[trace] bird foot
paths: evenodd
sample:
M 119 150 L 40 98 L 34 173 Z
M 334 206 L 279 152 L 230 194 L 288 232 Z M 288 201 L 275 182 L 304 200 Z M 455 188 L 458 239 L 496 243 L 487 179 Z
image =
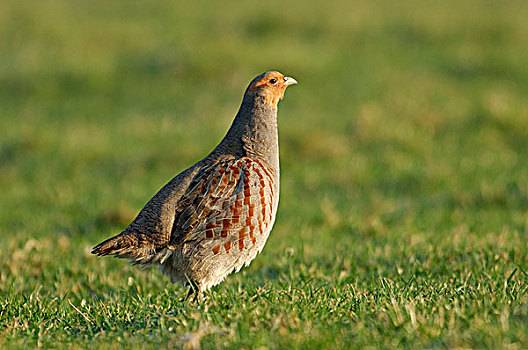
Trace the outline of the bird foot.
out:
M 202 301 L 203 297 L 199 287 L 195 282 L 191 282 L 190 285 L 189 290 L 186 297 L 181 301 L 185 302 L 189 300 L 192 295 L 194 295 L 193 299 L 192 297 L 192 302 L 194 303 L 198 303 Z

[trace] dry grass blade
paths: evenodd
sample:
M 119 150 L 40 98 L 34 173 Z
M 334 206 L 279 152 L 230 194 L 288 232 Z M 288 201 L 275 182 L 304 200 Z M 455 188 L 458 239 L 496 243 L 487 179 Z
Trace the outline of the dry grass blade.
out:
M 94 324 L 94 322 L 89 318 L 79 309 L 68 299 L 68 302 L 71 307 L 84 318 L 84 319 L 92 324 Z

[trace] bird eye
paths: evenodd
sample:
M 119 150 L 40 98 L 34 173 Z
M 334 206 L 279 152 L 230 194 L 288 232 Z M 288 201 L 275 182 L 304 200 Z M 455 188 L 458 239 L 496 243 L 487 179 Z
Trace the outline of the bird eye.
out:
M 269 80 L 270 84 L 274 85 L 275 84 L 277 83 L 277 79 L 273 78 Z

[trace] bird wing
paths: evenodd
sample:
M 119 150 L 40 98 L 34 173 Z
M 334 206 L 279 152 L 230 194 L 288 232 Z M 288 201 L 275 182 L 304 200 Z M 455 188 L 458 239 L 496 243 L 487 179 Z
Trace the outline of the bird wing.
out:
M 202 169 L 191 182 L 186 193 L 179 202 L 171 234 L 169 247 L 175 248 L 185 242 L 196 240 L 212 240 L 219 244 L 212 245 L 213 253 L 217 253 L 222 243 L 228 252 L 233 243 L 237 243 L 240 250 L 244 248 L 244 238 L 249 237 L 254 245 L 256 240 L 255 235 L 264 231 L 272 220 L 274 203 L 273 202 L 273 176 L 263 163 L 246 157 L 215 163 Z

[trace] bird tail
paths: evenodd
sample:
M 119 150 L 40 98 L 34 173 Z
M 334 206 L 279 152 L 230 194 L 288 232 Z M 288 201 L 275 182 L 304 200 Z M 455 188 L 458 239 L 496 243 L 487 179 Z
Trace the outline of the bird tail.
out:
M 155 262 L 158 253 L 154 244 L 152 241 L 135 234 L 126 233 L 122 233 L 106 240 L 96 246 L 92 249 L 91 253 L 98 256 L 112 255 L 119 258 L 130 259 L 131 263 L 138 264 L 147 265 Z

